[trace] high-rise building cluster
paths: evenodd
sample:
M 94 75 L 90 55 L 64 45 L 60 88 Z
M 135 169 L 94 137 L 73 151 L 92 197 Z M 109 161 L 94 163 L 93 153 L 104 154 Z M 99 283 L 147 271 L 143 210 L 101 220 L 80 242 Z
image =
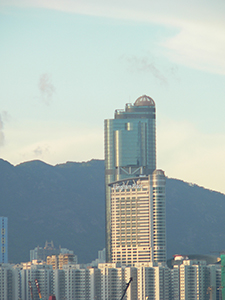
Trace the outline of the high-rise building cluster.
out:
M 7 249 L 7 218 L 0 218 L 1 232 L 0 300 L 30 300 L 33 293 L 33 300 L 38 300 L 39 296 L 34 281 L 38 280 L 43 299 L 48 299 L 49 295 L 54 294 L 57 300 L 120 300 L 127 283 L 131 282 L 123 300 L 220 300 L 224 289 L 221 285 L 221 275 L 225 286 L 225 256 L 223 257 L 222 272 L 220 263 L 208 264 L 206 260 L 192 259 L 175 254 L 172 266 L 167 267 L 166 246 L 166 179 L 164 171 L 156 168 L 156 142 L 155 103 L 153 99 L 145 95 L 140 97 L 133 104 L 127 103 L 124 110 L 116 110 L 114 118 L 105 120 L 105 179 L 106 201 L 106 251 L 99 251 L 99 258 L 88 265 L 79 265 L 73 252 L 63 248 L 55 249 L 53 243 L 46 243 L 45 248 L 37 247 L 30 252 L 30 262 L 17 265 L 8 264 Z
M 158 276 L 157 286 L 161 287 L 160 292 L 155 291 L 152 283 L 152 289 L 152 293 L 137 294 L 136 299 L 170 299 L 172 292 L 174 299 L 207 299 L 206 292 L 211 293 L 207 288 L 211 286 L 207 283 L 206 266 L 200 262 L 196 263 L 191 261 L 185 262 L 180 266 L 174 268 L 172 272 L 167 272 L 166 259 L 166 207 L 165 190 L 166 180 L 164 172 L 156 169 L 156 112 L 154 100 L 145 95 L 138 98 L 133 104 L 127 103 L 124 110 L 115 110 L 114 119 L 105 119 L 105 179 L 106 201 L 106 258 L 108 263 L 115 263 L 121 266 L 132 267 L 142 264 L 143 268 L 152 268 L 150 273 L 156 274 L 159 269 L 164 275 L 164 281 L 160 281 Z M 143 283 L 138 279 L 131 282 L 131 287 L 136 284 L 141 287 Z M 170 282 L 170 292 L 169 292 L 167 282 Z M 191 291 L 192 282 L 194 284 Z
M 38 291 L 35 284 L 35 280 L 38 280 L 42 298 L 48 300 L 49 295 L 55 295 L 57 300 L 115 300 L 120 299 L 127 282 L 132 278 L 133 279 L 125 295 L 124 299 L 129 300 L 187 300 L 191 299 L 200 300 L 220 300 L 222 295 L 221 278 L 221 269 L 220 264 L 215 264 L 207 265 L 205 260 L 191 260 L 186 258 L 178 261 L 177 260 L 172 269 L 161 265 L 155 266 L 151 263 L 137 263 L 133 266 L 123 266 L 119 263 L 99 263 L 97 267 L 86 266 L 70 263 L 63 265 L 61 269 L 54 269 L 53 266 L 42 261 L 33 260 L 32 262 L 24 263 L 18 265 L 6 264 L 0 264 L 0 300 L 31 300 L 31 291 L 33 295 L 33 300 L 39 300 Z
M 44 247 L 37 246 L 35 249 L 30 250 L 30 261 L 35 260 L 41 260 L 46 261 L 48 256 L 63 254 L 73 254 L 73 251 L 66 248 L 62 248 L 61 245 L 58 249 L 54 247 L 54 245 L 53 241 L 50 242 L 46 241 Z

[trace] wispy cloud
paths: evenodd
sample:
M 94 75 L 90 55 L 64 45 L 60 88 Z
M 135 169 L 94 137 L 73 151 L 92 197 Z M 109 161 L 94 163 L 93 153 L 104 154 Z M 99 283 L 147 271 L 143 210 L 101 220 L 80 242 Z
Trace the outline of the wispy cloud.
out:
M 1 115 L 4 122 L 7 122 L 11 120 L 11 116 L 10 115 L 7 111 L 2 111 Z
M 51 103 L 53 95 L 55 91 L 55 89 L 51 81 L 51 76 L 49 74 L 45 73 L 41 75 L 39 81 L 39 89 L 41 93 L 41 97 L 45 104 L 49 105 Z
M 37 146 L 33 151 L 34 154 L 36 155 L 34 156 L 41 157 L 44 155 L 49 153 L 49 148 L 46 146 L 42 147 L 44 146 Z
M 3 146 L 4 144 L 5 139 L 3 129 L 4 125 L 2 120 L 2 116 L 0 114 L 0 146 Z
M 159 83 L 164 85 L 167 84 L 167 80 L 166 78 L 159 69 L 156 65 L 155 63 L 148 61 L 150 60 L 146 57 L 142 57 L 142 58 L 134 56 L 127 56 L 123 55 L 120 59 L 121 61 L 125 61 L 127 65 L 128 70 L 132 72 L 142 72 L 151 74 Z
M 164 54 L 169 57 L 172 61 L 197 69 L 220 74 L 225 74 L 225 39 L 223 27 L 215 24 L 210 24 L 190 22 L 189 24 L 181 24 L 181 28 L 179 33 L 169 38 L 161 44 L 166 51 Z
M 5 122 L 6 122 L 10 121 L 11 117 L 7 111 L 2 111 L 0 114 L 0 146 L 4 146 L 5 142 L 5 138 L 4 129 Z
M 0 7 L 12 6 L 27 7 L 34 7 L 43 8 L 78 14 L 100 16 L 108 17 L 118 19 L 132 20 L 136 22 L 145 22 L 157 24 L 172 29 L 176 29 L 176 33 L 173 33 L 168 39 L 161 41 L 160 45 L 164 48 L 164 55 L 173 61 L 190 67 L 220 74 L 225 74 L 225 38 L 224 34 L 225 20 L 224 16 L 225 12 L 225 2 L 221 1 L 197 0 L 198 1 L 191 0 L 186 2 L 175 0 L 168 1 L 162 0 L 155 2 L 144 0 L 121 1 L 97 0 L 94 2 L 90 0 L 83 1 L 73 0 L 1 0 Z

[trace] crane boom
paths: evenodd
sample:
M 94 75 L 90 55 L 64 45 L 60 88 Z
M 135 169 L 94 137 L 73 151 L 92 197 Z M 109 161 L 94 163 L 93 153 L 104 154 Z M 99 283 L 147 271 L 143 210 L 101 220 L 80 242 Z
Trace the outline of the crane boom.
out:
M 31 282 L 32 281 L 28 281 L 29 289 L 30 287 L 31 299 L 33 300 L 33 294 Z
M 42 300 L 42 298 L 40 290 L 39 284 L 37 279 L 35 279 L 35 283 L 38 291 L 39 297 L 40 300 Z
M 132 280 L 132 277 L 131 277 L 128 283 L 127 283 L 121 298 L 119 299 L 122 300 L 123 299 L 130 284 Z

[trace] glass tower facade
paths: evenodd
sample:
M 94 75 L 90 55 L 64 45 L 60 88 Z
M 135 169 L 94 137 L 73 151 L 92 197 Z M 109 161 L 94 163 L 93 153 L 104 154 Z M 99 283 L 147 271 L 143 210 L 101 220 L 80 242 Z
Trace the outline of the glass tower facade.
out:
M 111 243 L 111 191 L 109 185 L 112 182 L 141 175 L 151 175 L 156 168 L 156 149 L 155 126 L 155 103 L 153 99 L 145 95 L 137 99 L 134 104 L 127 103 L 124 110 L 116 110 L 115 113 L 114 119 L 107 119 L 104 124 L 105 140 L 105 173 L 106 195 L 106 258 L 109 263 L 112 260 Z

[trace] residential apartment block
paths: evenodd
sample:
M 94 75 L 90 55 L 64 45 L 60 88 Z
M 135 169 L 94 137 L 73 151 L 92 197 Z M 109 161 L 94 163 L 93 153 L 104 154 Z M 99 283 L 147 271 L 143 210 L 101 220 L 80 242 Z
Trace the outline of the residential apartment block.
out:
M 31 300 L 31 290 L 29 286 L 30 281 L 34 300 L 39 300 L 38 292 L 35 283 L 35 279 L 38 280 L 42 298 L 48 300 L 49 295 L 55 295 L 57 300 L 112 300 L 120 299 L 128 282 L 132 279 L 123 300 L 185 300 L 221 300 L 222 295 L 221 278 L 221 268 L 220 264 L 207 265 L 205 261 L 193 260 L 186 259 L 171 269 L 164 264 L 159 264 L 155 267 L 152 262 L 146 263 L 137 263 L 133 266 L 125 266 L 118 263 L 102 263 L 95 267 L 88 267 L 84 268 L 79 265 L 69 264 L 63 265 L 63 269 L 57 269 L 53 270 L 52 266 L 42 262 L 36 261 L 18 265 L 0 264 L 0 300 L 16 300 L 20 299 L 27 300 Z

